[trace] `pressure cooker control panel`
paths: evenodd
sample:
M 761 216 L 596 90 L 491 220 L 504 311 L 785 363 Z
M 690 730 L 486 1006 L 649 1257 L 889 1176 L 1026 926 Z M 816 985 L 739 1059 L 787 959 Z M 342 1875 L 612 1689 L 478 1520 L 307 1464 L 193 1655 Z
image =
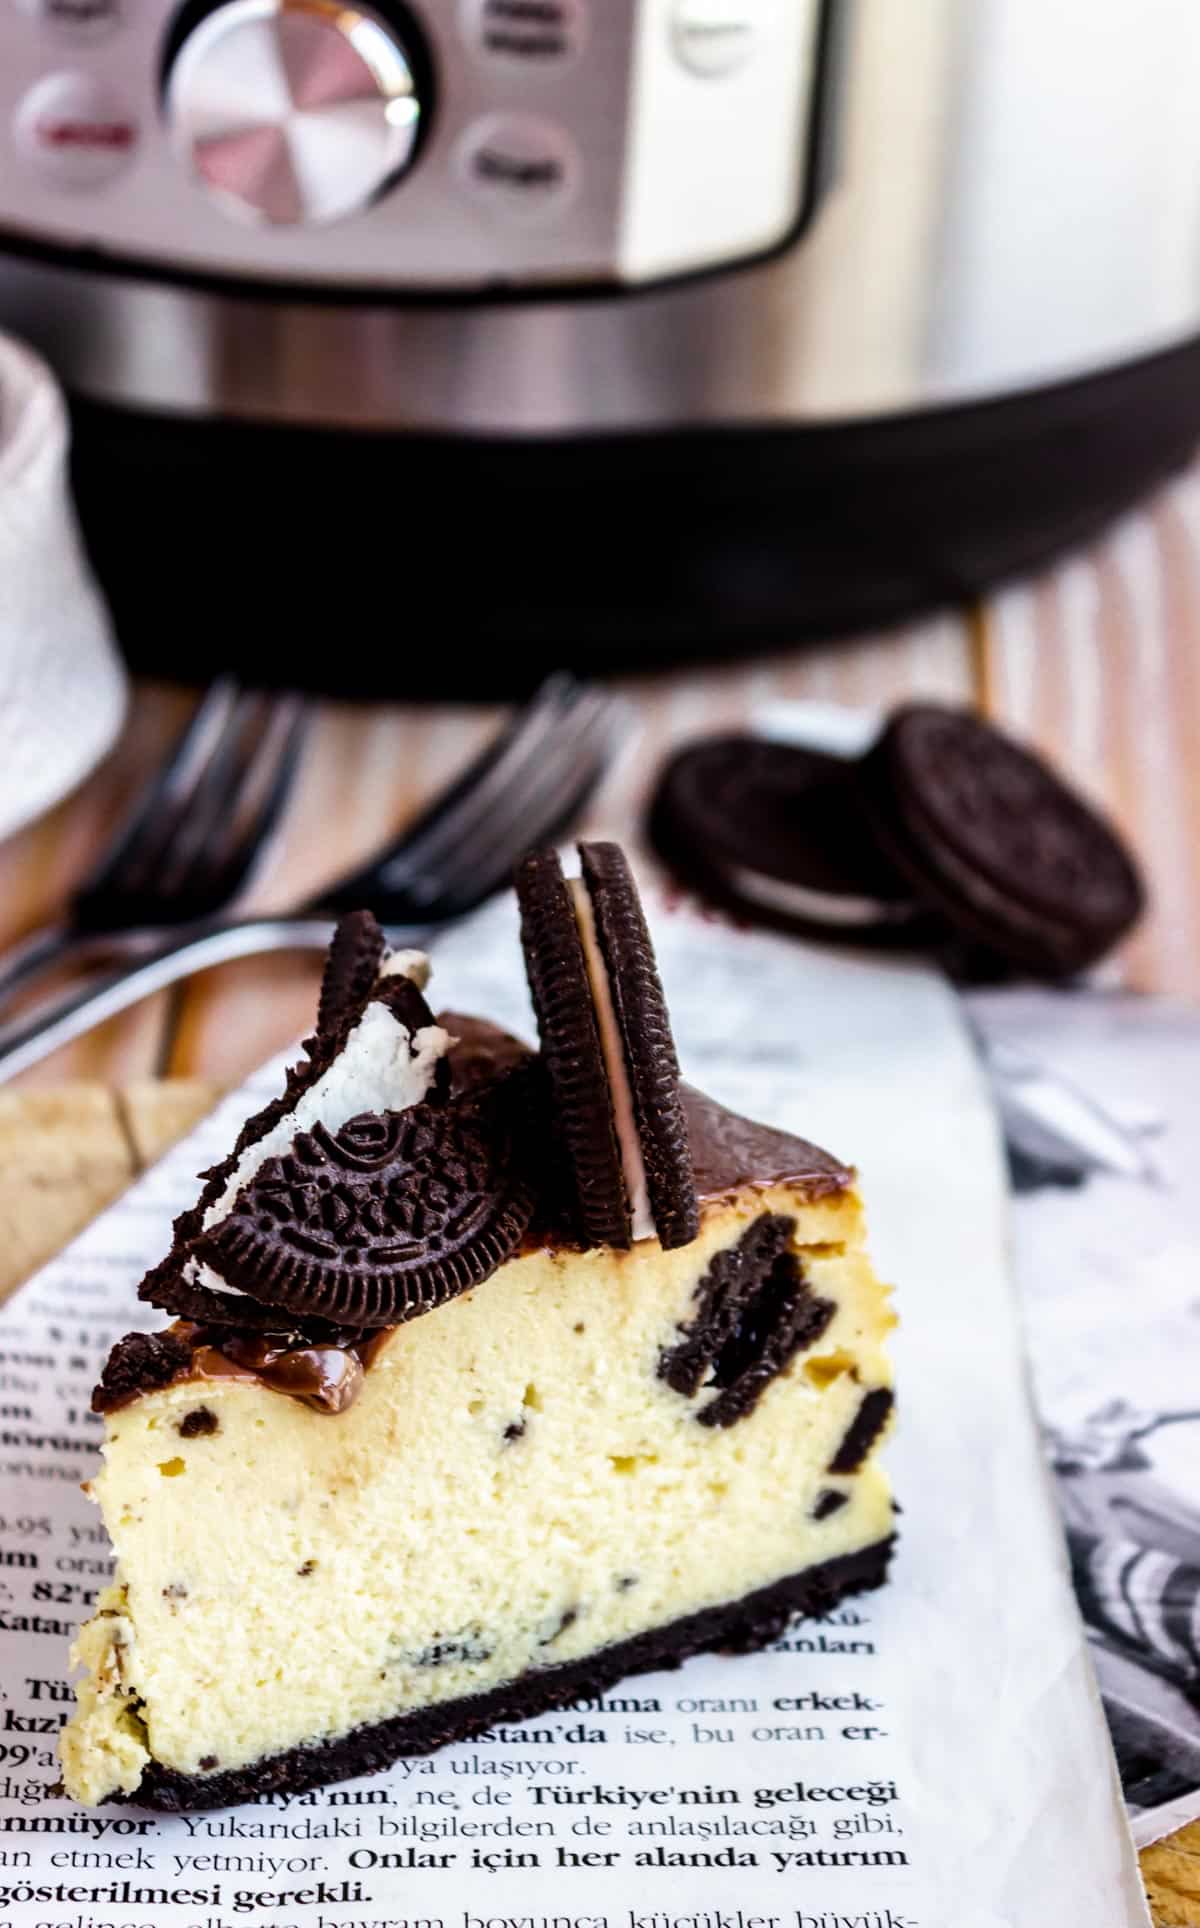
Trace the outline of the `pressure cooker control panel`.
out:
M 134 267 L 324 288 L 488 292 L 615 279 L 633 284 L 738 262 L 785 240 L 805 203 L 822 0 L 404 0 L 189 0 L 181 9 L 158 0 L 0 0 L 0 137 L 10 149 L 0 168 L 0 230 L 55 250 L 93 249 Z

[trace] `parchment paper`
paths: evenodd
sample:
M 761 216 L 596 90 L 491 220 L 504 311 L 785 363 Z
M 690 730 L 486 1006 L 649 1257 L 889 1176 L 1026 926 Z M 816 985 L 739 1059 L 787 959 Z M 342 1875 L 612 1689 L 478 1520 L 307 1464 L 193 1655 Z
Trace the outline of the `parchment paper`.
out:
M 231 1928 L 250 1919 L 291 1928 L 440 1928 L 965 1928 L 1128 1928 L 1148 1920 L 1050 1490 L 1036 1444 L 1008 1273 L 1005 1185 L 990 1105 L 952 993 L 924 969 L 813 950 L 650 906 L 685 1074 L 727 1102 L 826 1143 L 861 1167 L 878 1267 L 897 1285 L 900 1425 L 887 1455 L 904 1511 L 892 1584 L 752 1658 L 700 1658 L 680 1671 L 631 1679 L 601 1707 L 554 1715 L 321 1794 L 184 1820 L 116 1806 L 85 1813 L 55 1794 L 54 1733 L 69 1707 L 63 1682 L 67 1637 L 107 1570 L 98 1516 L 77 1488 L 96 1463 L 87 1399 L 106 1345 L 140 1319 L 133 1292 L 140 1272 L 163 1251 L 172 1212 L 195 1198 L 195 1171 L 225 1151 L 252 1099 L 238 1093 L 36 1279 L 1 1317 L 0 1635 L 4 1639 L 4 1751 L 0 1758 L 0 1928 Z M 501 903 L 435 947 L 434 1000 L 530 1029 L 511 904 Z M 278 1086 L 278 1065 L 254 1080 L 253 1103 Z

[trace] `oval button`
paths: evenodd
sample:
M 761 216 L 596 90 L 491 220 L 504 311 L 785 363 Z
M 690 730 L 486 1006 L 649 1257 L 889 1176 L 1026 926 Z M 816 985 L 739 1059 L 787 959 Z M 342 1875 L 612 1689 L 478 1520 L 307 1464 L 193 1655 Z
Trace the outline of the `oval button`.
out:
M 496 114 L 476 122 L 466 129 L 457 149 L 456 164 L 460 179 L 477 199 L 519 219 L 559 210 L 572 198 L 578 184 L 580 164 L 578 152 L 568 132 L 558 124 L 538 117 Z
M 753 0 L 677 0 L 671 18 L 672 45 L 680 62 L 698 76 L 715 78 L 734 72 L 744 64 L 752 52 L 759 26 L 762 7 Z
M 104 185 L 129 165 L 137 148 L 139 130 L 133 114 L 108 87 L 85 73 L 63 72 L 45 76 L 27 93 L 17 109 L 14 132 L 17 149 L 24 160 L 48 181 L 69 190 L 84 190 Z
M 527 70 L 560 65 L 578 56 L 585 38 L 586 18 L 583 0 L 461 0 L 460 21 L 464 41 L 476 52 L 494 60 L 517 65 Z

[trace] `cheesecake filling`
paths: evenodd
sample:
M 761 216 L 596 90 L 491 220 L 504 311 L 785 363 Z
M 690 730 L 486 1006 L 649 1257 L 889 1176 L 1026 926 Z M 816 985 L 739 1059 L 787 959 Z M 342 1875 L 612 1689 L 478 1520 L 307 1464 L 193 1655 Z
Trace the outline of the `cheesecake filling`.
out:
M 503 1265 L 486 1283 L 381 1336 L 357 1399 L 334 1423 L 248 1377 L 182 1380 L 108 1414 L 104 1470 L 93 1483 L 118 1557 L 116 1585 L 78 1641 L 75 1660 L 88 1670 L 62 1752 L 68 1789 L 83 1801 L 134 1791 L 152 1765 L 202 1778 L 375 1725 L 411 1709 L 480 1694 L 751 1593 L 826 1560 L 884 1542 L 892 1530 L 888 1484 L 874 1456 L 878 1428 L 860 1460 L 864 1400 L 891 1384 L 883 1345 L 892 1317 L 862 1247 L 860 1208 L 851 1190 L 808 1202 L 789 1187 L 769 1187 L 708 1208 L 697 1241 L 679 1250 L 531 1250 Z M 763 1221 L 791 1223 L 788 1249 L 812 1296 L 830 1311 L 773 1375 L 737 1425 L 697 1423 L 719 1389 L 707 1373 L 692 1392 L 664 1379 L 661 1362 L 707 1318 L 715 1263 Z
M 584 955 L 610 1094 L 634 1242 L 656 1237 L 656 1233 L 632 1094 L 608 971 L 596 928 L 594 912 L 586 885 L 580 877 L 567 880 Z

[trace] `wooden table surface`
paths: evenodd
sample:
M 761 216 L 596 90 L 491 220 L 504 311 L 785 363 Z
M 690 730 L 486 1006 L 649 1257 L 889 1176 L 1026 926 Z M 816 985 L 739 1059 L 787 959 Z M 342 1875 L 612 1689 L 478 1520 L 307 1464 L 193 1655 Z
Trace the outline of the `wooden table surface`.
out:
M 1140 853 L 1152 892 L 1145 923 L 1104 970 L 1108 981 L 1139 989 L 1200 997 L 1200 465 L 1089 551 L 976 607 L 951 610 L 900 630 L 728 666 L 625 681 L 637 723 L 585 826 L 636 844 L 647 790 L 667 749 L 694 734 L 743 723 L 775 701 L 806 696 L 881 707 L 914 694 L 974 704 L 1047 749 L 1123 827 Z M 228 965 L 143 1004 L 0 1090 L 0 1296 L 75 1231 L 212 1101 L 213 1094 L 308 1026 L 317 965 L 303 958 Z M 247 900 L 254 908 L 280 909 L 371 852 L 485 739 L 500 714 L 492 708 L 320 704 L 288 819 Z M 54 912 L 196 700 L 194 690 L 149 684 L 136 690 L 126 731 L 115 754 L 70 800 L 0 848 L 0 948 Z M 1199 1824 L 1141 1857 L 1159 1928 L 1200 1928 Z

